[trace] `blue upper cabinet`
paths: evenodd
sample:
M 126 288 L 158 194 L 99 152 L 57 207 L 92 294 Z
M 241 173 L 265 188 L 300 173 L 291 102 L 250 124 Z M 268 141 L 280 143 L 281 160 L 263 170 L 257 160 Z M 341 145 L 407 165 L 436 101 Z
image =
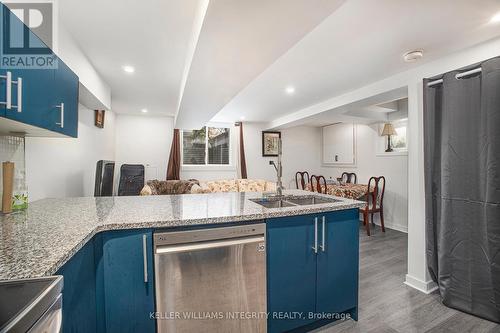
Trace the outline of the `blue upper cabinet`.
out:
M 15 130 L 24 130 L 30 135 L 54 136 L 59 134 L 72 137 L 77 137 L 78 116 L 78 77 L 44 44 L 42 40 L 27 27 L 21 20 L 2 4 L 2 23 L 3 53 L 12 52 L 11 57 L 26 64 L 22 66 L 3 66 L 0 70 L 0 102 L 5 102 L 0 105 L 0 116 L 15 121 Z M 41 130 L 33 131 L 31 126 Z M 24 128 L 19 123 L 29 125 Z M 7 49 L 5 44 L 10 45 Z M 10 99 L 10 103 L 6 102 Z
M 98 287 L 97 297 L 103 304 L 101 311 L 103 319 L 98 319 L 102 326 L 97 331 L 116 332 L 145 332 L 156 332 L 155 320 L 150 318 L 150 313 L 154 311 L 154 284 L 152 234 L 152 230 L 134 230 L 126 231 L 109 232 L 102 234 L 102 257 L 97 264 L 97 275 L 99 280 L 102 275 L 102 280 L 97 282 Z
M 55 71 L 55 77 L 54 88 L 51 100 L 52 118 L 52 126 L 56 125 L 54 130 L 63 134 L 73 137 L 77 137 L 78 129 L 78 97 L 79 81 L 77 76 L 69 68 L 65 63 L 58 59 L 58 67 Z
M 6 99 L 6 84 L 7 84 L 6 80 L 7 72 L 4 68 L 0 68 L 0 117 L 5 117 L 6 115 L 6 105 L 5 107 Z

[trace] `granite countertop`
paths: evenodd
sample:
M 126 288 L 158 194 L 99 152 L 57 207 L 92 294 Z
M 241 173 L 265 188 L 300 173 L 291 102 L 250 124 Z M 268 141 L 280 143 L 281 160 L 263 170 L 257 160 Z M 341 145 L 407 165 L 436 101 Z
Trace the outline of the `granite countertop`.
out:
M 252 221 L 257 219 L 308 214 L 362 207 L 363 202 L 342 198 L 335 198 L 342 201 L 308 206 L 299 206 L 280 208 L 266 208 L 248 200 L 262 197 L 261 193 L 244 192 L 246 193 L 223 193 L 127 197 L 88 197 L 57 199 L 44 199 L 31 203 L 26 211 L 0 216 L 0 280 L 19 278 L 25 278 L 52 275 L 97 233 L 103 231 L 125 229 L 182 227 L 182 226 Z M 310 195 L 313 193 L 299 190 L 287 190 L 284 195 Z

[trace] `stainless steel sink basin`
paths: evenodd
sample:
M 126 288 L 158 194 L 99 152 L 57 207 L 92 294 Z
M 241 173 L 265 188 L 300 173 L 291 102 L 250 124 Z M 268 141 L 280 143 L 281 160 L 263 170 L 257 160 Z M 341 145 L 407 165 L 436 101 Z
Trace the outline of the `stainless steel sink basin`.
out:
M 278 208 L 295 206 L 295 204 L 288 202 L 284 200 L 262 199 L 252 199 L 250 200 L 258 204 L 267 208 Z
M 249 199 L 258 204 L 267 208 L 277 208 L 298 206 L 311 205 L 339 202 L 341 200 L 327 198 L 313 195 L 309 195 L 305 196 L 293 196 L 273 197 L 258 199 Z
M 326 197 L 310 196 L 308 197 L 297 197 L 286 199 L 288 201 L 297 205 L 310 205 L 321 204 L 339 202 L 340 200 L 325 198 Z

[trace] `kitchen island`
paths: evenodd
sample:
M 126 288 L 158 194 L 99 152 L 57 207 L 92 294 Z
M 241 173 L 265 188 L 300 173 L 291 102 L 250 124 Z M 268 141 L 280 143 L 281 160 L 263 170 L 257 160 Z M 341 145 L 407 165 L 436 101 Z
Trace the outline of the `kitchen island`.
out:
M 225 226 L 265 222 L 267 227 L 267 284 L 268 310 L 285 310 L 282 306 L 298 300 L 286 292 L 303 286 L 283 285 L 283 279 L 292 282 L 302 280 L 300 274 L 307 272 L 309 281 L 319 273 L 333 279 L 350 264 L 355 266 L 356 274 L 349 290 L 356 292 L 356 305 L 351 308 L 326 307 L 328 312 L 348 310 L 355 318 L 357 309 L 357 276 L 358 259 L 357 232 L 357 209 L 364 204 L 355 200 L 335 198 L 339 201 L 310 205 L 298 205 L 280 208 L 266 208 L 253 201 L 262 197 L 261 193 L 222 193 L 161 196 L 46 199 L 31 203 L 27 211 L 4 216 L 0 220 L 0 280 L 62 274 L 65 278 L 65 287 L 63 295 L 65 330 L 86 331 L 113 331 L 114 324 L 118 325 L 121 317 L 136 325 L 129 325 L 131 331 L 154 329 L 154 321 L 149 318 L 142 323 L 132 317 L 137 311 L 154 310 L 153 260 L 152 233 L 158 230 L 164 231 Z M 128 293 L 138 306 L 127 306 L 129 310 L 110 318 L 106 306 L 114 303 L 105 297 L 118 297 L 114 291 L 105 290 L 107 276 L 102 272 L 110 269 L 102 258 L 109 258 L 113 250 L 130 250 L 126 257 L 115 260 L 111 264 L 134 265 L 136 260 L 140 265 L 139 275 L 142 279 L 142 268 L 143 243 L 149 256 L 145 262 L 150 278 L 147 287 L 142 286 L 136 290 L 131 286 L 124 293 L 116 303 L 124 302 Z M 348 237 L 340 238 L 331 246 L 316 247 L 316 252 L 339 251 L 339 245 L 355 249 L 344 253 L 334 253 L 339 270 L 332 270 L 332 259 L 320 265 L 327 257 L 307 258 L 303 264 L 295 265 L 299 259 L 292 256 L 311 252 L 312 241 L 309 234 L 314 231 L 313 223 L 326 216 L 329 221 L 340 217 L 337 233 L 330 235 L 336 228 L 328 227 L 328 236 L 333 239 L 349 228 Z M 345 298 L 346 288 L 329 295 L 322 292 L 304 301 L 304 310 L 316 310 L 310 303 L 328 302 L 323 296 Z M 269 318 L 268 331 L 282 331 L 300 323 L 286 318 Z M 312 195 L 309 191 L 289 190 L 284 195 Z M 140 242 L 137 251 L 133 251 L 127 242 Z M 315 281 L 314 286 L 324 284 L 324 288 L 329 288 L 328 281 Z M 306 320 L 300 324 L 309 324 L 323 317 Z M 296 271 L 293 279 L 289 279 L 291 273 L 301 267 L 303 272 Z M 305 293 L 294 293 L 303 298 Z M 109 244 L 120 245 L 113 249 Z M 127 281 L 127 276 L 123 274 L 123 281 Z

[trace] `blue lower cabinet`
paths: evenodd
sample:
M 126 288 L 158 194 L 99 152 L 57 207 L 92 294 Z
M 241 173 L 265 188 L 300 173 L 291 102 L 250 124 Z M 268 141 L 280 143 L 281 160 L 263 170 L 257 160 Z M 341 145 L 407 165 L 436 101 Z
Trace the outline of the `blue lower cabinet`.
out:
M 62 332 L 83 333 L 96 332 L 97 323 L 96 320 L 96 296 L 95 292 L 96 282 L 94 264 L 94 247 L 93 240 L 91 240 L 81 249 L 65 264 L 55 273 L 64 277 L 63 285 L 63 313 Z
M 107 232 L 101 235 L 101 239 L 96 241 L 102 242 L 102 256 L 97 261 L 97 298 L 100 302 L 100 313 L 98 313 L 100 331 L 104 330 L 109 333 L 116 332 L 144 332 L 155 332 L 155 320 L 150 318 L 150 313 L 155 311 L 152 235 L 152 230 L 134 230 L 126 231 Z
M 313 320 L 307 319 L 306 315 L 310 312 L 315 312 L 316 304 L 316 257 L 312 249 L 314 242 L 314 218 L 310 216 L 301 216 L 271 219 L 267 220 L 267 292 L 269 317 L 268 322 L 268 332 L 282 332 L 311 323 Z M 301 316 L 297 316 L 300 312 Z
M 268 332 L 283 332 L 293 330 L 304 331 L 337 318 L 343 313 L 349 313 L 357 320 L 359 251 L 358 218 L 358 209 L 353 209 L 329 213 L 271 219 L 267 220 L 267 290 L 269 318 L 268 323 Z M 315 239 L 317 233 L 317 244 Z
M 56 274 L 63 275 L 64 279 L 63 298 L 63 321 L 62 332 L 69 333 L 80 332 L 84 333 L 93 332 L 155 332 L 155 320 L 150 319 L 150 312 L 154 312 L 154 286 L 152 236 L 152 230 L 143 230 L 106 232 L 97 234 L 62 267 Z
M 357 210 L 345 210 L 321 215 L 320 243 L 322 246 L 323 236 L 323 215 L 325 218 L 325 247 L 320 249 L 317 258 L 317 310 L 318 314 L 327 313 L 339 313 L 357 307 L 358 299 L 359 244 L 359 215 Z

